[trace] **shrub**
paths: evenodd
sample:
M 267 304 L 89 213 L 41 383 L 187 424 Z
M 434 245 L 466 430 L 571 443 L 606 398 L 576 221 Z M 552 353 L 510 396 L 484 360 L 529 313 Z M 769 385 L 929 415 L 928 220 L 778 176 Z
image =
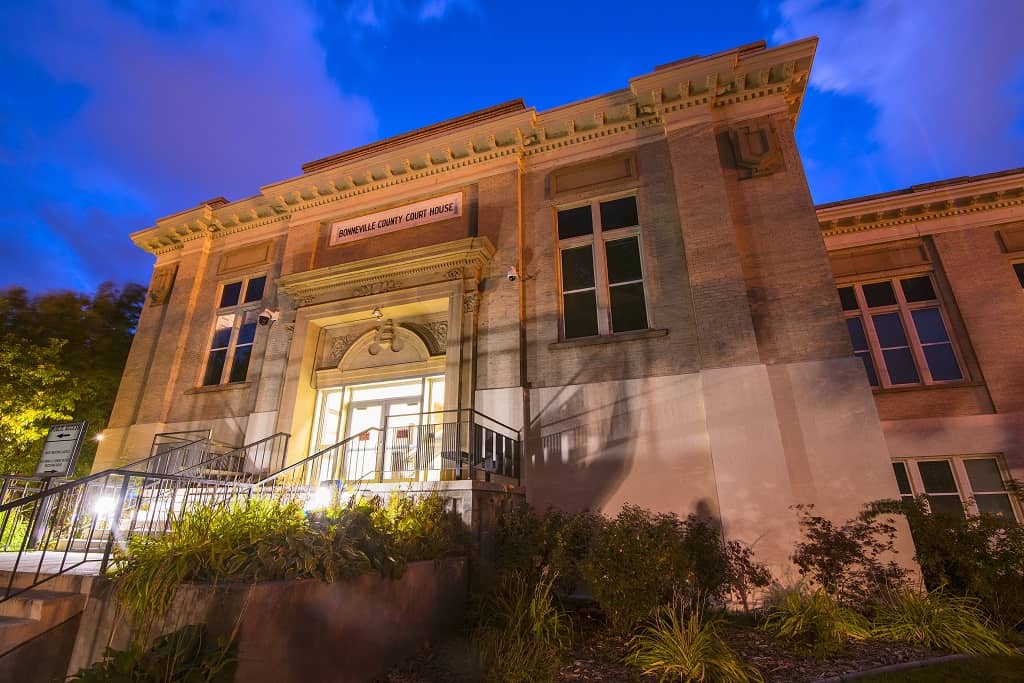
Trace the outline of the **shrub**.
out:
M 187 681 L 197 683 L 230 683 L 234 681 L 237 664 L 233 645 L 215 642 L 207 635 L 205 625 L 190 625 L 172 633 L 157 638 L 149 649 L 136 646 L 124 651 L 106 650 L 102 660 L 70 677 L 68 681 L 80 683 L 149 683 L 153 681 Z
M 862 616 L 839 605 L 823 589 L 818 589 L 807 596 L 796 590 L 789 591 L 766 609 L 766 618 L 760 629 L 786 643 L 798 653 L 824 658 L 839 651 L 846 640 L 865 640 L 870 634 L 868 621 Z
M 1018 652 L 1000 641 L 996 633 L 986 625 L 984 614 L 978 609 L 976 600 L 946 594 L 941 591 L 930 592 L 904 590 L 892 595 L 889 602 L 878 609 L 871 635 L 881 639 L 902 642 L 918 646 L 976 655 L 1012 655 Z
M 726 544 L 726 550 L 728 565 L 728 589 L 732 596 L 742 604 L 745 611 L 749 612 L 749 597 L 751 592 L 756 589 L 765 589 L 772 585 L 774 580 L 772 574 L 765 565 L 754 561 L 752 549 L 748 546 L 733 539 Z
M 393 538 L 399 552 L 409 562 L 464 554 L 468 539 L 467 531 L 458 514 L 448 508 L 446 500 L 436 493 L 432 493 L 417 500 L 408 496 L 391 496 L 385 506 L 375 502 L 374 521 L 378 527 L 388 532 Z
M 729 558 L 718 530 L 708 522 L 693 516 L 684 521 L 674 514 L 656 514 L 628 504 L 615 518 L 596 525 L 589 551 L 581 567 L 594 596 L 615 629 L 626 634 L 659 607 L 670 603 L 676 592 L 703 603 L 717 603 L 723 599 L 730 586 Z
M 717 620 L 703 621 L 700 608 L 693 609 L 686 615 L 681 604 L 660 607 L 647 626 L 631 639 L 628 662 L 648 675 L 657 675 L 659 681 L 702 681 L 743 682 L 764 680 L 757 670 L 740 662 L 717 633 Z
M 495 551 L 496 568 L 503 573 L 519 572 L 527 574 L 539 571 L 540 566 L 546 561 L 550 546 L 544 520 L 538 516 L 530 505 L 524 502 L 516 505 L 498 518 Z
M 838 526 L 827 519 L 811 514 L 812 506 L 797 506 L 804 539 L 797 544 L 792 560 L 798 567 L 801 575 L 810 578 L 841 604 L 860 604 L 878 599 L 886 592 L 904 583 L 908 577 L 906 571 L 893 560 L 883 563 L 883 556 L 895 554 L 896 527 L 891 516 L 879 520 L 882 509 L 868 508 L 858 517 Z
M 496 681 L 544 681 L 553 679 L 561 657 L 571 647 L 572 629 L 568 616 L 554 605 L 552 596 L 555 574 L 545 571 L 535 581 L 530 574 L 514 572 L 503 577 L 497 590 L 484 601 L 479 625 L 474 634 L 474 638 L 481 662 L 490 679 Z
M 1024 527 L 1012 520 L 989 516 L 971 516 L 963 518 L 930 514 L 926 501 L 922 498 L 910 502 L 884 501 L 873 504 L 873 509 L 905 514 L 910 526 L 925 584 L 931 590 L 940 589 L 949 594 L 975 598 L 1001 632 L 1008 634 L 1024 626 Z

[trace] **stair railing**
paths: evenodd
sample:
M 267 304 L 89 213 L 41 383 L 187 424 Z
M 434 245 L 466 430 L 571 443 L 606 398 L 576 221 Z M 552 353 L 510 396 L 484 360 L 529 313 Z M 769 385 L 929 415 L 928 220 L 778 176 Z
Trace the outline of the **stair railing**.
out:
M 202 478 L 234 481 L 238 482 L 258 480 L 280 470 L 284 466 L 290 434 L 281 432 L 260 440 L 210 457 L 175 473 L 181 476 L 196 476 Z

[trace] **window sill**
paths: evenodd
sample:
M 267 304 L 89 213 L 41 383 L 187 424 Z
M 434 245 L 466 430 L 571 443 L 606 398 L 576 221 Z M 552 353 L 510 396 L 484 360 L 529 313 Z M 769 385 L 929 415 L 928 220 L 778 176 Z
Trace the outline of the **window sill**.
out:
M 217 385 L 195 387 L 185 390 L 183 394 L 188 395 L 216 392 L 241 389 L 250 387 L 252 382 L 247 381 L 243 382 L 229 383 Z
M 648 339 L 667 336 L 669 329 L 648 329 L 643 330 L 580 338 L 550 343 L 547 348 L 554 350 L 629 341 L 643 339 Z
M 882 387 L 872 387 L 873 394 L 894 394 L 947 388 L 951 389 L 956 388 L 985 387 L 985 382 L 959 381 L 954 382 L 945 382 L 929 384 L 923 384 L 893 387 L 884 388 Z

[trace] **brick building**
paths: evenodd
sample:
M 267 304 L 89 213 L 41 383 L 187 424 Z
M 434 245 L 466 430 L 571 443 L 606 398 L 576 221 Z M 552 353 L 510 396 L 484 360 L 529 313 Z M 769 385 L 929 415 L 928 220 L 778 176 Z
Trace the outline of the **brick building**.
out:
M 854 515 L 865 501 L 898 496 L 907 478 L 913 491 L 926 491 L 939 471 L 926 460 L 952 463 L 951 473 L 995 487 L 990 461 L 1004 477 L 1023 464 L 1019 383 L 1024 357 L 1012 342 L 1024 315 L 1009 253 L 1024 246 L 1024 235 L 994 224 L 1022 219 L 1020 176 L 1013 174 L 820 207 L 812 203 L 793 133 L 817 42 L 805 40 L 768 49 L 761 43 L 661 66 L 617 91 L 539 113 L 518 100 L 309 163 L 296 178 L 265 185 L 253 198 L 211 201 L 165 218 L 131 238 L 157 258 L 149 292 L 96 470 L 141 457 L 159 433 L 209 428 L 217 440 L 240 446 L 281 431 L 291 435 L 283 466 L 340 443 L 344 456 L 325 478 L 369 487 L 469 491 L 519 490 L 538 506 L 615 511 L 625 503 L 719 518 L 727 536 L 751 543 L 761 558 L 782 569 L 799 531 L 791 505 L 805 503 L 838 520 Z M 848 332 L 877 313 L 866 300 L 887 280 L 902 293 L 882 311 L 909 325 L 930 316 L 909 350 L 917 381 L 892 381 L 899 355 L 872 333 L 868 348 Z M 863 360 L 870 355 L 879 381 L 868 384 Z M 905 467 L 895 478 L 890 452 Z

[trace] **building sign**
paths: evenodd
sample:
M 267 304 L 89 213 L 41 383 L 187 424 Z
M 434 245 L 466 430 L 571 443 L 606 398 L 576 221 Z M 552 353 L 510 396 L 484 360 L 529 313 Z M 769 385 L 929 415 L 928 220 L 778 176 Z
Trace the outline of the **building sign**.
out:
M 430 199 L 364 216 L 333 223 L 331 227 L 330 246 L 427 224 L 462 216 L 462 192 Z
M 64 477 L 69 476 L 73 470 L 86 432 L 87 421 L 55 425 L 51 426 L 44 443 L 42 453 L 35 472 L 35 476 Z

